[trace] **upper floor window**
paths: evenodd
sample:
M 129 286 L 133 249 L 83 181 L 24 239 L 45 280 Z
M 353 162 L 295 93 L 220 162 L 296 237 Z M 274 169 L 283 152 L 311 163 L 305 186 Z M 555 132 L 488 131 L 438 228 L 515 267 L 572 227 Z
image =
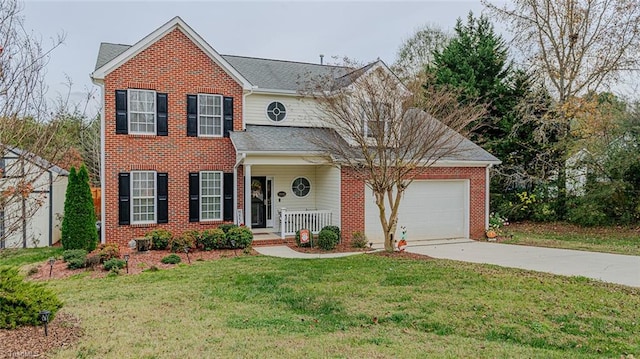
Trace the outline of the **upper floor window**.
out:
M 286 107 L 281 102 L 275 101 L 270 103 L 267 107 L 267 115 L 269 119 L 275 122 L 279 122 L 284 120 L 286 117 Z
M 201 136 L 222 136 L 223 127 L 222 114 L 222 96 L 218 95 L 198 94 L 198 134 Z
M 368 103 L 369 108 L 363 110 L 363 133 L 365 137 L 372 138 L 380 137 L 381 138 L 387 134 L 389 130 L 389 123 L 391 115 L 391 106 L 387 103 L 378 103 L 376 109 L 374 104 Z
M 187 94 L 187 136 L 192 137 L 228 137 L 229 132 L 233 130 L 233 116 L 234 110 L 233 97 L 223 97 L 222 95 L 206 94 L 199 94 L 195 95 Z
M 115 90 L 116 134 L 136 134 L 166 136 L 168 135 L 168 95 L 165 93 L 158 93 L 152 90 L 134 89 L 127 90 Z
M 145 90 L 128 90 L 129 100 L 129 133 L 155 134 L 156 130 L 156 110 L 155 91 Z

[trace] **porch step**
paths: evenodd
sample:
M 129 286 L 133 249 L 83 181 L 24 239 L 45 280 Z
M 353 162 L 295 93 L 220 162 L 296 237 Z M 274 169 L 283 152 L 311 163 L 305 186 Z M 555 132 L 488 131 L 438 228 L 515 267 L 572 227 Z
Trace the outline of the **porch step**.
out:
M 264 246 L 283 245 L 295 243 L 293 238 L 285 238 L 284 240 L 280 238 L 268 238 L 262 239 L 258 237 L 254 237 L 252 244 L 252 246 Z

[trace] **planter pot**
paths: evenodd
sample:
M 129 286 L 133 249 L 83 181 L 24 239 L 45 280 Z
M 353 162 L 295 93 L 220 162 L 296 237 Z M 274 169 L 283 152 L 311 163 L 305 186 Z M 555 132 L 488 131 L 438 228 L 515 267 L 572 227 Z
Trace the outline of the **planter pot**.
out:
M 490 240 L 495 240 L 495 239 L 497 236 L 497 232 L 495 230 L 491 229 L 486 231 L 486 237 Z

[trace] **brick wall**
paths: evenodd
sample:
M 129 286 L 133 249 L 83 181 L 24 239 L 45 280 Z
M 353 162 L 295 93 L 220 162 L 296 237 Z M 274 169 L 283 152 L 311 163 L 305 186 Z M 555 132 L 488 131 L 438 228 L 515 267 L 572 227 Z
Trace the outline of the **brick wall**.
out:
M 105 198 L 106 207 L 103 216 L 103 229 L 106 234 L 106 241 L 125 245 L 132 238 L 142 236 L 151 229 L 164 228 L 178 234 L 191 229 L 200 230 L 217 226 L 221 222 L 193 223 L 188 222 L 188 173 L 204 170 L 217 170 L 232 173 L 235 160 L 235 151 L 229 138 L 203 138 L 186 136 L 186 94 L 209 93 L 234 97 L 234 131 L 242 128 L 242 87 L 219 67 L 177 28 L 106 76 L 104 89 L 105 93 Z M 168 183 L 169 223 L 151 226 L 118 225 L 118 174 L 133 170 L 152 170 L 168 173 Z M 168 136 L 115 135 L 115 91 L 130 88 L 151 89 L 168 95 Z M 242 208 L 242 175 L 238 179 L 238 189 L 239 207 Z
M 486 167 L 431 167 L 416 176 L 416 180 L 428 180 L 470 179 L 469 232 L 470 238 L 479 239 L 484 238 L 485 224 L 485 195 Z M 344 239 L 349 241 L 354 231 L 364 232 L 365 220 L 364 181 L 357 178 L 349 168 L 342 168 L 342 175 L 341 193 L 342 201 L 342 218 L 341 229 Z

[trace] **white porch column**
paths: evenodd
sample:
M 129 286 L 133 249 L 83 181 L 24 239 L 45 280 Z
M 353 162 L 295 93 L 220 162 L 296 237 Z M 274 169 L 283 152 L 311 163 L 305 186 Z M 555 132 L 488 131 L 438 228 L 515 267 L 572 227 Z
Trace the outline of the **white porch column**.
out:
M 244 218 L 244 223 L 247 228 L 251 228 L 251 164 L 244 164 L 243 168 L 244 168 L 244 214 L 245 220 Z

